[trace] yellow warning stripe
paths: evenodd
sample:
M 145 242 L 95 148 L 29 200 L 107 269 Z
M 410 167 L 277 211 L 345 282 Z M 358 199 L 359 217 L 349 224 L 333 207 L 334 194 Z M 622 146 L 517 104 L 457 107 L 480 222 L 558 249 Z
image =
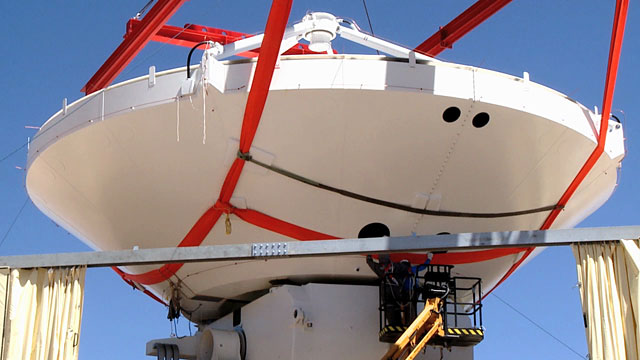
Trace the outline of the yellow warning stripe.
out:
M 448 328 L 447 331 L 449 334 L 466 335 L 470 335 L 483 336 L 483 331 L 478 329 L 450 328 Z
M 388 332 L 394 331 L 398 332 L 402 332 L 406 331 L 407 327 L 397 326 L 385 326 L 380 332 L 380 334 L 384 334 Z
M 448 334 L 455 335 L 455 334 L 460 335 L 468 335 L 483 336 L 483 331 L 479 329 L 475 329 L 453 328 L 448 328 L 447 330 Z M 389 332 L 402 332 L 406 331 L 407 327 L 399 326 L 392 326 L 390 325 L 383 328 L 378 334 L 383 335 Z

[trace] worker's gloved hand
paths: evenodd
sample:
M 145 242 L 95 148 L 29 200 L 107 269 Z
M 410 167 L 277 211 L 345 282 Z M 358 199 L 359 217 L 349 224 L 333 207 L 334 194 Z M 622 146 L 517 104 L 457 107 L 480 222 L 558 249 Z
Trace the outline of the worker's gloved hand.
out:
M 389 255 L 390 254 L 380 254 L 378 258 L 380 263 L 383 264 L 391 264 L 391 259 Z

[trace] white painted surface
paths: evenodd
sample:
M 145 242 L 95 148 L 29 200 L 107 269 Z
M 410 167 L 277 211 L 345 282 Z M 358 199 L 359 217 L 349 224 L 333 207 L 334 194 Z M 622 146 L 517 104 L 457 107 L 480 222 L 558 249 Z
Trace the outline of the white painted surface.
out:
M 380 358 L 387 352 L 389 344 L 378 342 L 379 321 L 378 302 L 378 288 L 370 286 L 357 286 L 318 284 L 311 284 L 303 286 L 293 286 L 287 285 L 274 288 L 266 295 L 252 303 L 243 307 L 241 311 L 241 326 L 247 337 L 247 360 L 264 359 L 309 359 L 338 359 L 367 360 Z M 451 352 L 445 349 L 443 353 L 443 360 L 473 360 L 473 347 L 454 347 Z M 210 325 L 213 329 L 232 330 L 232 314 Z M 440 359 L 440 348 L 427 347 L 426 354 L 421 354 L 418 359 Z M 303 317 L 294 318 L 294 310 L 304 313 Z
M 566 96 L 534 83 L 495 72 L 454 64 L 418 61 L 413 67 L 406 61 L 375 56 L 283 56 L 274 75 L 270 94 L 253 145 L 255 155 L 264 161 L 325 184 L 404 205 L 416 204 L 431 209 L 470 212 L 502 212 L 523 210 L 555 204 L 594 148 L 599 117 Z M 240 134 L 241 123 L 255 60 L 220 62 L 209 60 L 207 94 L 203 98 L 201 69 L 194 72 L 196 93 L 191 96 L 178 97 L 185 78 L 184 68 L 155 74 L 155 86 L 149 87 L 149 77 L 134 79 L 80 99 L 48 120 L 30 144 L 26 187 L 33 201 L 42 211 L 92 247 L 103 250 L 176 246 L 203 212 L 215 203 L 229 166 L 229 153 Z M 234 203 L 301 226 L 338 237 L 355 237 L 364 224 L 384 222 L 395 235 L 538 229 L 549 212 L 495 219 L 478 219 L 424 216 L 374 205 L 320 190 L 247 163 L 234 194 Z M 177 274 L 188 287 L 184 295 L 189 298 L 195 295 L 250 300 L 273 279 L 318 280 L 354 280 L 373 277 L 360 256 L 328 259 L 284 260 L 185 265 Z M 572 227 L 605 202 L 615 187 L 617 168 L 624 155 L 623 134 L 618 124 L 610 121 L 610 131 L 603 155 L 557 220 L 553 227 Z M 248 225 L 232 215 L 233 234 L 225 235 L 224 221 L 218 222 L 203 244 L 282 241 L 282 236 Z M 455 266 L 456 273 L 483 277 L 485 290 L 491 288 L 519 257 L 514 255 L 481 263 Z M 461 118 L 451 124 L 442 121 L 442 112 L 452 105 L 461 109 Z M 472 127 L 472 118 L 481 111 L 490 114 L 490 124 L 481 128 Z M 207 303 L 198 316 L 217 317 L 216 304 Z M 151 287 L 162 296 L 168 282 Z M 140 273 L 152 268 L 138 267 L 127 270 Z

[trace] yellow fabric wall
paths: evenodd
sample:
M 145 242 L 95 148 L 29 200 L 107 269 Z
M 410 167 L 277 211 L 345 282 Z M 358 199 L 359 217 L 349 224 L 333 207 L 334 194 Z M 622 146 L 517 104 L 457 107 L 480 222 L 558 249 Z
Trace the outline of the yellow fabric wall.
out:
M 4 350 L 2 359 L 9 360 L 19 359 L 42 360 L 60 360 L 77 359 L 83 301 L 85 267 L 75 267 L 71 268 L 45 269 L 11 269 L 8 282 L 7 305 L 4 327 L 3 340 Z M 0 298 L 4 298 L 4 294 L 0 294 Z
M 573 245 L 573 251 L 576 259 L 578 278 L 580 286 L 582 305 L 586 320 L 586 335 L 592 360 L 610 360 L 637 359 L 640 352 L 638 340 L 640 339 L 640 308 L 638 303 L 640 287 L 639 277 L 640 271 L 640 249 L 637 241 L 629 240 L 623 240 L 619 242 L 582 244 Z
M 0 268 L 0 324 L 2 324 L 2 329 L 0 332 L 1 339 L 4 339 L 4 330 L 5 318 L 7 307 L 6 307 L 8 299 L 8 293 L 7 289 L 9 284 L 10 272 L 9 268 Z M 4 341 L 0 341 L 0 359 L 4 359 L 3 355 L 4 353 Z

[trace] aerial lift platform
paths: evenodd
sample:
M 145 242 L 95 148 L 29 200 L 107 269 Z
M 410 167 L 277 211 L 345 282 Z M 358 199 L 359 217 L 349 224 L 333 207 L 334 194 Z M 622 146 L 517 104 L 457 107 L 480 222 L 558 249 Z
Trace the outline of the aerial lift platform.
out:
M 451 271 L 454 266 L 425 264 L 414 267 L 407 282 L 411 285 L 409 292 L 412 296 L 404 303 L 399 303 L 398 288 L 391 274 L 380 279 L 380 324 L 379 341 L 393 343 L 388 352 L 383 356 L 382 360 L 413 359 L 428 345 L 446 348 L 477 345 L 484 337 L 484 330 L 482 324 L 482 291 L 480 278 L 452 276 Z M 468 300 L 459 299 L 458 294 L 467 294 Z M 467 326 L 460 327 L 462 319 Z M 405 322 L 409 326 L 403 326 Z

